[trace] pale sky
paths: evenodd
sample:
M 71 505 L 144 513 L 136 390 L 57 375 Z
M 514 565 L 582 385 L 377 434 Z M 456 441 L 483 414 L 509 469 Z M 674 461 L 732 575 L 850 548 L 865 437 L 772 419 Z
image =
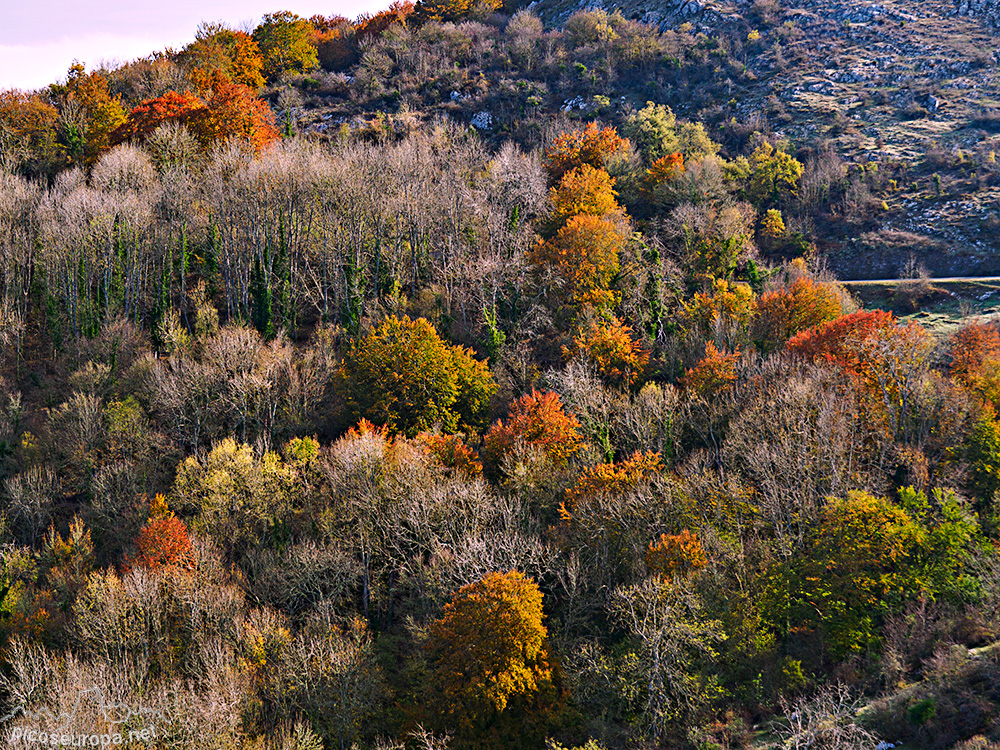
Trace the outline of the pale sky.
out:
M 370 13 L 387 8 L 392 0 L 169 0 L 124 2 L 120 0 L 0 0 L 0 90 L 11 88 L 35 89 L 63 79 L 73 59 L 85 63 L 89 71 L 102 61 L 128 61 L 168 47 L 178 49 L 192 41 L 200 21 L 221 21 L 235 28 L 254 27 L 264 13 L 286 10 L 308 17 L 316 14 L 345 16 L 352 19 L 361 13 Z

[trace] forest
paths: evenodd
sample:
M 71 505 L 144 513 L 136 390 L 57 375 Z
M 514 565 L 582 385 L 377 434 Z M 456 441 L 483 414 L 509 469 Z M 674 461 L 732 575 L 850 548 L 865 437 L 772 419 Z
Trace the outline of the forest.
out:
M 895 174 L 783 139 L 761 123 L 686 119 L 647 87 L 624 109 L 594 91 L 630 78 L 685 92 L 713 65 L 713 46 L 689 29 L 663 31 L 604 11 L 580 11 L 552 30 L 529 11 L 483 1 L 424 0 L 353 20 L 270 13 L 253 32 L 205 23 L 189 46 L 106 70 L 74 64 L 64 80 L 38 92 L 0 92 L 0 716 L 0 735 L 11 748 L 71 745 L 80 732 L 132 750 L 348 750 L 864 748 L 1000 749 L 1000 323 L 975 315 L 942 334 L 897 311 L 865 308 L 823 265 L 816 238 L 862 228 Z M 492 118 L 471 127 L 459 114 L 479 67 L 507 77 L 509 98 L 484 87 Z M 309 97 L 328 94 L 358 113 L 326 128 L 308 127 Z M 574 114 L 546 104 L 583 86 L 604 110 Z M 929 281 L 914 277 L 896 290 L 903 308 L 918 309 Z

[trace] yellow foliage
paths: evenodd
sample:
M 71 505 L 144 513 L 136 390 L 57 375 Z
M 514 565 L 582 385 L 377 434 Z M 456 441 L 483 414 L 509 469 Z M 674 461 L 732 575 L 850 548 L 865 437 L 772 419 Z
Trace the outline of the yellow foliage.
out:
M 508 709 L 514 701 L 528 704 L 541 693 L 553 692 L 551 668 L 548 661 L 547 632 L 542 620 L 542 595 L 536 583 L 517 571 L 505 573 L 491 573 L 481 580 L 460 589 L 445 607 L 442 617 L 431 624 L 429 646 L 432 652 L 433 699 L 436 707 L 447 720 L 461 726 L 483 723 Z

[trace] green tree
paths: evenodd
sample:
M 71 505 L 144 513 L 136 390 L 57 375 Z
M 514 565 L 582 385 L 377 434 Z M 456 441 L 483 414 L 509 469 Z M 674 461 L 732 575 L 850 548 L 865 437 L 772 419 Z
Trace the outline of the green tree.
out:
M 769 142 L 764 142 L 754 151 L 749 160 L 749 178 L 747 188 L 748 198 L 759 208 L 777 201 L 783 192 L 794 193 L 797 189 L 798 181 L 803 173 L 803 164 L 780 148 L 776 149 Z
M 352 423 L 365 418 L 376 424 L 385 425 L 392 433 L 404 433 L 410 437 L 437 426 L 445 432 L 481 430 L 485 426 L 489 413 L 489 401 L 497 388 L 486 363 L 475 359 L 472 351 L 460 346 L 452 346 L 443 341 L 425 318 L 412 319 L 392 316 L 369 334 L 354 342 L 345 358 L 339 380 L 340 390 L 345 398 Z
M 308 21 L 286 10 L 265 15 L 254 31 L 252 36 L 264 58 L 264 73 L 268 80 L 273 80 L 287 73 L 303 73 L 318 66 L 317 50 L 312 41 L 313 26 Z

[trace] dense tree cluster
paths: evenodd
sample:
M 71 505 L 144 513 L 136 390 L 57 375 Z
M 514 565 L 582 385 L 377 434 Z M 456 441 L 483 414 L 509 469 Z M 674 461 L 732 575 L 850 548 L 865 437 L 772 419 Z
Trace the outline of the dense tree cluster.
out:
M 756 725 L 768 747 L 851 746 L 878 737 L 922 747 L 994 747 L 1000 678 L 995 648 L 967 654 L 1000 638 L 1000 328 L 974 320 L 944 340 L 889 311 L 865 310 L 815 263 L 803 229 L 803 201 L 816 199 L 818 169 L 776 138 L 727 139 L 645 97 L 614 124 L 563 120 L 529 136 L 492 141 L 444 117 L 410 124 L 401 112 L 323 138 L 294 133 L 291 95 L 274 93 L 282 132 L 262 94 L 325 68 L 353 71 L 352 95 L 367 102 L 425 70 L 428 98 L 443 84 L 471 95 L 474 81 L 445 81 L 431 53 L 467 60 L 491 50 L 487 29 L 504 37 L 505 65 L 556 70 L 567 48 L 589 61 L 577 78 L 659 68 L 668 52 L 695 55 L 689 32 L 664 32 L 598 10 L 575 13 L 562 31 L 546 31 L 528 11 L 497 21 L 502 3 L 418 2 L 354 20 L 270 13 L 252 34 L 207 24 L 177 56 L 147 60 L 126 75 L 74 66 L 65 82 L 37 94 L 0 94 L 0 710 L 70 712 L 98 734 L 114 730 L 107 712 L 74 701 L 87 688 L 157 715 L 164 746 L 188 749 L 507 748 L 750 747 Z

